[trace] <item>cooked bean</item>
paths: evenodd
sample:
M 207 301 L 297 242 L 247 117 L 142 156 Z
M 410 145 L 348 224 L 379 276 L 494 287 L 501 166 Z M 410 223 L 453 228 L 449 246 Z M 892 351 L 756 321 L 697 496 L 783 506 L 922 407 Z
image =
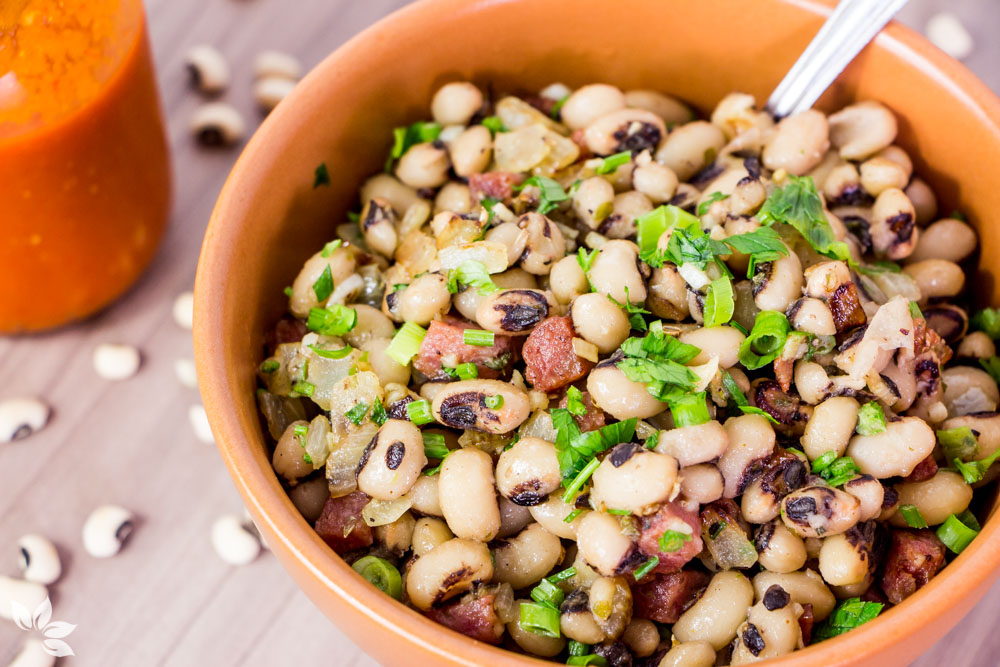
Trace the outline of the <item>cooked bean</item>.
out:
M 219 93 L 227 88 L 231 78 L 229 64 L 223 55 L 215 48 L 209 45 L 199 45 L 190 49 L 186 54 L 185 61 L 193 83 L 201 92 L 209 94 Z
M 499 492 L 514 503 L 523 506 L 537 505 L 560 486 L 561 480 L 560 466 L 555 447 L 552 443 L 533 437 L 525 437 L 501 453 L 496 468 L 496 484 Z
M 411 538 L 411 545 L 414 555 L 419 557 L 428 553 L 436 547 L 447 542 L 455 537 L 443 520 L 429 517 L 424 517 L 416 520 Z
M 727 139 L 731 140 L 754 125 L 757 115 L 755 98 L 751 95 L 745 93 L 735 92 L 728 94 L 720 100 L 712 112 L 711 117 L 711 122 L 722 129 Z
M 668 263 L 660 268 L 654 269 L 649 281 L 646 307 L 655 315 L 669 320 L 680 321 L 686 318 L 689 313 L 687 284 L 680 275 L 676 267 Z
M 362 455 L 357 472 L 358 489 L 373 498 L 384 500 L 392 500 L 400 497 L 410 490 L 427 461 L 423 448 L 422 437 L 418 427 L 406 420 L 390 419 L 383 424 Z
M 656 667 L 711 667 L 716 664 L 716 651 L 708 641 L 690 641 L 674 644 L 661 659 Z
M 413 280 L 407 287 L 395 292 L 387 291 L 384 297 L 383 311 L 398 322 L 410 322 L 425 326 L 432 320 L 447 313 L 451 305 L 451 296 L 447 287 L 447 278 L 439 272 L 425 274 Z
M 613 364 L 599 365 L 589 373 L 587 380 L 587 389 L 593 402 L 605 412 L 611 414 L 617 421 L 631 418 L 646 419 L 662 412 L 667 408 L 667 404 L 649 394 L 646 384 L 629 380 L 622 371 Z
M 964 427 L 969 427 L 977 433 L 978 443 L 978 451 L 973 458 L 978 461 L 989 456 L 1000 447 L 1000 414 L 993 412 L 968 414 L 947 419 L 942 425 L 941 429 L 950 429 Z
M 682 468 L 715 460 L 723 455 L 729 444 L 729 437 L 724 427 L 718 422 L 713 420 L 697 425 L 693 425 L 660 432 L 656 452 L 667 454 L 676 459 Z
M 909 172 L 897 162 L 881 155 L 877 155 L 867 160 L 860 165 L 860 182 L 865 191 L 873 196 L 877 196 L 886 189 L 893 188 L 904 189 L 909 181 Z
M 823 192 L 827 200 L 833 203 L 840 204 L 858 201 L 863 193 L 859 193 L 860 185 L 860 176 L 857 168 L 853 163 L 845 162 L 832 168 L 823 183 Z
M 821 621 L 828 617 L 836 605 L 836 599 L 819 574 L 809 568 L 803 571 L 784 573 L 762 572 L 753 577 L 753 588 L 757 598 L 762 600 L 767 590 L 777 584 L 790 595 L 792 601 L 802 605 L 811 604 L 813 608 L 814 617 L 817 622 Z
M 517 226 L 527 234 L 524 249 L 520 258 L 521 267 L 530 273 L 538 275 L 545 275 L 549 273 L 553 264 L 564 256 L 566 251 L 566 245 L 563 235 L 558 226 L 553 223 L 545 216 L 538 213 L 526 213 L 517 219 Z
M 488 541 L 493 539 L 500 530 L 500 515 L 494 488 L 493 464 L 490 456 L 481 450 L 471 447 L 453 451 L 441 465 L 439 488 L 441 507 L 449 528 L 457 537 Z
M 824 399 L 831 386 L 831 382 L 824 368 L 817 363 L 803 360 L 796 363 L 794 371 L 794 382 L 799 395 L 806 403 L 815 405 Z
M 474 85 L 468 82 L 452 82 L 442 86 L 436 92 L 431 102 L 431 112 L 434 120 L 443 125 L 466 125 L 483 105 L 483 96 L 481 91 Z
M 916 282 L 922 296 L 920 303 L 926 303 L 928 299 L 943 297 L 951 297 L 960 293 L 964 287 L 965 281 L 965 273 L 957 263 L 942 259 L 927 259 L 905 265 L 903 272 L 911 276 Z
M 563 520 L 576 509 L 574 505 L 564 503 L 561 498 L 561 494 L 551 494 L 545 502 L 528 507 L 533 519 L 551 533 L 565 539 L 576 539 L 577 530 L 584 515 L 590 513 L 590 509 L 584 509 L 571 523 Z
M 436 547 L 413 562 L 406 576 L 406 589 L 410 602 L 419 609 L 426 610 L 438 603 L 471 589 L 475 583 L 488 581 L 493 578 L 494 570 L 489 551 L 485 544 L 469 539 L 455 538 Z
M 634 304 L 642 303 L 646 298 L 646 290 L 644 281 L 637 264 L 639 251 L 633 242 L 622 240 L 611 240 L 600 247 L 588 274 L 595 292 L 607 295 L 623 304 L 627 301 Z
M 752 290 L 755 304 L 759 309 L 783 312 L 800 296 L 802 288 L 802 266 L 797 254 L 789 251 L 787 255 L 771 262 L 764 262 L 757 264 L 752 283 Z
M 609 509 L 626 510 L 638 515 L 656 512 L 656 505 L 668 499 L 674 491 L 678 467 L 676 459 L 668 455 L 652 452 L 635 443 L 622 443 L 613 448 L 593 473 L 591 499 L 596 508 L 603 506 Z
M 654 653 L 660 642 L 659 632 L 655 624 L 647 619 L 633 618 L 628 624 L 622 636 L 622 640 L 633 655 L 640 658 L 648 656 Z
M 619 520 L 614 516 L 597 511 L 587 513 L 580 521 L 577 527 L 577 544 L 580 554 L 586 562 L 598 572 L 605 576 L 614 576 L 632 565 L 633 556 L 635 552 L 635 542 L 623 533 Z
M 501 288 L 523 288 L 534 289 L 538 287 L 536 277 L 520 268 L 516 267 L 491 276 L 495 285 Z M 453 303 L 456 309 L 465 317 L 470 320 L 475 321 L 479 305 L 489 296 L 481 294 L 477 288 L 467 288 L 453 296 Z M 575 261 L 575 257 L 570 257 L 571 260 Z
M 698 328 L 683 332 L 678 337 L 680 341 L 699 347 L 700 353 L 688 363 L 694 365 L 706 364 L 714 357 L 718 358 L 720 368 L 729 368 L 736 365 L 739 360 L 739 348 L 745 337 L 737 328 L 728 326 L 718 326 L 709 328 Z
M 801 611 L 791 602 L 790 595 L 779 586 L 775 585 L 765 592 L 764 597 L 748 611 L 747 622 L 737 630 L 737 643 L 733 653 L 731 664 L 736 665 L 752 663 L 761 660 L 785 655 L 795 650 L 802 642 L 801 630 L 798 621 Z
M 605 640 L 607 636 L 603 629 L 599 625 L 595 616 L 590 609 L 588 592 L 580 588 L 570 593 L 565 599 L 560 608 L 560 632 L 570 639 L 587 644 L 596 644 Z
M 989 374 L 977 368 L 959 366 L 945 369 L 941 372 L 941 381 L 944 389 L 941 399 L 947 408 L 949 417 L 953 417 L 981 412 L 991 412 L 997 409 L 1000 397 L 996 383 Z
M 490 161 L 492 148 L 492 140 L 490 130 L 480 124 L 469 128 L 456 138 L 450 147 L 450 159 L 456 174 L 462 177 L 467 177 L 475 173 L 482 173 L 488 166 Z
M 885 431 L 874 435 L 856 435 L 851 438 L 846 454 L 855 461 L 861 472 L 880 479 L 896 476 L 908 476 L 919 462 L 932 452 L 935 444 L 935 435 L 933 429 L 923 420 L 917 417 L 904 417 L 899 420 L 888 423 Z
M 397 215 L 402 215 L 413 205 L 423 201 L 417 193 L 416 189 L 402 183 L 390 174 L 381 173 L 368 179 L 362 186 L 360 192 L 360 201 L 368 201 L 375 198 L 379 198 L 389 201 Z
M 956 353 L 958 357 L 962 357 L 980 359 L 987 359 L 996 355 L 996 347 L 989 335 L 980 331 L 970 333 L 960 340 Z
M 495 580 L 504 583 L 509 583 L 515 590 L 533 585 L 550 572 L 563 557 L 562 545 L 558 537 L 550 533 L 537 523 L 532 523 L 514 537 L 507 538 L 496 543 L 493 552 L 495 563 Z
M 369 248 L 387 257 L 392 257 L 395 251 L 397 242 L 397 233 L 396 228 L 398 221 L 391 205 L 388 201 L 380 198 L 376 198 L 368 201 L 362 210 L 359 224 L 364 236 L 365 241 Z
M 885 490 L 881 482 L 870 475 L 858 475 L 842 486 L 846 492 L 856 497 L 860 503 L 859 521 L 866 521 L 879 517 L 883 508 L 883 503 L 885 499 Z
M 860 512 L 860 502 L 853 496 L 837 489 L 824 486 L 808 486 L 788 494 L 781 502 L 781 518 L 792 532 L 802 537 L 821 537 L 843 533 L 858 523 Z
M 934 476 L 926 480 L 917 482 L 905 482 L 895 485 L 901 505 L 915 505 L 928 525 L 933 526 L 943 523 L 952 514 L 959 514 L 967 509 L 973 496 L 973 490 L 959 473 L 945 470 L 939 470 Z M 897 512 L 889 519 L 893 525 L 904 527 L 908 525 L 901 513 Z
M 392 338 L 395 332 L 395 328 L 391 320 L 379 310 L 371 306 L 363 304 L 352 304 L 351 308 L 355 310 L 357 319 L 354 327 L 343 336 L 345 342 L 355 347 L 361 348 L 367 340 L 375 338 Z
M 607 238 L 616 239 L 622 239 L 636 236 L 636 219 L 650 212 L 653 208 L 651 201 L 643 193 L 633 190 L 615 195 L 611 214 L 597 227 L 598 231 Z
M 414 188 L 436 188 L 447 182 L 450 165 L 447 151 L 443 144 L 435 142 L 415 144 L 400 158 L 395 170 L 395 175 L 405 184 Z
M 635 190 L 645 195 L 655 204 L 665 203 L 671 201 L 676 191 L 678 184 L 678 178 L 670 168 L 655 162 L 650 162 L 646 164 L 637 166 L 632 174 L 632 183 Z
M 476 312 L 476 321 L 484 329 L 498 333 L 517 335 L 527 335 L 538 323 L 547 318 L 555 300 L 546 292 L 535 289 L 501 289 L 489 295 L 481 301 Z
M 448 182 L 440 188 L 434 200 L 433 213 L 448 211 L 457 214 L 466 214 L 478 211 L 478 202 L 474 200 L 469 187 L 463 183 L 455 182 Z
M 780 519 L 775 519 L 759 527 L 754 543 L 758 552 L 758 561 L 762 567 L 771 572 L 784 573 L 793 572 L 800 569 L 805 563 L 807 559 L 807 553 L 803 540 L 788 529 Z
M 872 218 L 869 228 L 874 252 L 891 260 L 907 258 L 913 251 L 918 241 L 920 232 L 915 223 L 915 211 L 912 204 L 903 192 L 896 188 L 889 188 L 879 194 L 872 208 Z
M 289 300 L 289 309 L 294 316 L 304 319 L 308 316 L 310 309 L 321 306 L 316 296 L 313 286 L 328 267 L 335 286 L 346 279 L 354 273 L 356 265 L 352 249 L 341 247 L 331 252 L 327 258 L 319 251 L 306 261 L 292 285 L 292 294 Z
M 804 451 L 809 459 L 813 460 L 832 450 L 839 456 L 843 455 L 854 432 L 857 422 L 860 406 L 854 398 L 843 396 L 830 398 L 817 405 L 806 426 L 801 442 Z
M 549 276 L 549 288 L 558 303 L 563 304 L 568 304 L 578 297 L 587 294 L 590 288 L 585 274 L 578 261 L 576 256 L 570 255 L 561 259 L 554 264 Z
M 564 651 L 567 639 L 561 636 L 557 638 L 547 636 L 523 629 L 520 625 L 519 618 L 515 618 L 507 624 L 507 631 L 518 647 L 530 654 L 545 657 L 553 657 Z M 528 598 L 514 601 L 514 609 L 520 610 L 520 603 L 532 603 Z
M 824 538 L 819 555 L 818 566 L 823 579 L 829 584 L 835 586 L 848 586 L 862 583 L 869 574 L 871 563 L 871 555 L 868 549 L 869 545 L 858 535 L 855 527 L 848 532 Z
M 620 307 L 611 302 L 605 295 L 595 292 L 581 295 L 572 302 L 571 313 L 574 328 L 581 338 L 596 345 L 601 354 L 608 354 L 616 350 L 629 335 L 630 327 L 628 319 Z
M 614 577 L 602 577 L 593 581 L 590 587 L 588 605 L 598 625 L 605 634 L 606 640 L 617 640 L 623 633 L 632 615 L 632 596 L 628 581 L 623 575 Z
M 583 180 L 572 197 L 572 209 L 579 219 L 592 229 L 596 229 L 613 212 L 615 195 L 614 189 L 610 182 L 599 175 Z
M 696 173 L 713 161 L 726 142 L 722 130 L 707 121 L 696 120 L 674 128 L 668 136 L 663 144 L 656 152 L 656 161 L 671 169 L 680 181 L 688 181 Z
M 416 522 L 411 512 L 405 512 L 400 518 L 391 523 L 375 527 L 375 539 L 395 555 L 400 556 L 411 549 Z
M 631 108 L 644 109 L 654 113 L 659 116 L 668 124 L 679 124 L 689 121 L 693 115 L 690 109 L 682 102 L 672 97 L 656 91 L 643 89 L 625 91 L 625 105 Z
M 727 419 L 723 426 L 728 437 L 728 447 L 717 463 L 725 481 L 724 498 L 733 498 L 739 495 L 750 480 L 748 476 L 755 464 L 770 455 L 774 448 L 776 438 L 770 423 L 762 416 L 749 414 Z
M 863 159 L 889 146 L 896 138 L 897 126 L 894 114 L 877 101 L 864 101 L 844 108 L 829 117 L 829 130 L 831 143 L 837 147 L 842 158 L 849 160 L 858 160 Z
M 626 99 L 622 92 L 616 87 L 606 84 L 592 84 L 583 86 L 572 93 L 566 100 L 560 112 L 560 117 L 565 124 L 572 129 L 583 129 L 604 115 L 626 107 Z
M 296 428 L 308 428 L 308 422 L 303 420 L 297 420 L 288 425 L 276 444 L 272 457 L 272 466 L 275 472 L 291 484 L 295 484 L 300 479 L 312 473 L 314 469 L 311 462 L 307 463 L 305 459 L 304 437 L 296 434 Z
M 724 481 L 721 473 L 714 464 L 705 463 L 683 468 L 680 474 L 680 489 L 682 496 L 700 504 L 711 503 L 721 498 L 724 490 Z
M 818 164 L 829 147 L 830 143 L 826 116 L 821 112 L 811 109 L 784 118 L 777 125 L 774 133 L 765 145 L 762 154 L 762 162 L 771 170 L 783 169 L 794 175 L 803 175 Z
M 299 484 L 289 489 L 289 496 L 296 508 L 309 524 L 314 524 L 321 514 L 325 503 L 330 496 L 329 488 L 325 478 L 316 478 Z
M 191 133 L 199 143 L 205 146 L 227 146 L 241 141 L 246 131 L 246 125 L 240 112 L 232 105 L 222 102 L 211 102 L 199 106 L 192 115 L 189 124 Z
M 672 628 L 673 635 L 682 642 L 707 641 L 716 650 L 720 650 L 736 637 L 738 627 L 745 620 L 748 609 L 753 601 L 754 590 L 749 580 L 741 573 L 734 571 L 723 571 L 714 575 L 702 597 L 679 618 Z
M 666 133 L 666 128 L 663 120 L 655 114 L 645 110 L 624 108 L 604 114 L 588 124 L 583 132 L 583 139 L 588 148 L 596 155 L 608 155 L 628 150 L 635 154 L 645 150 L 655 150 Z
M 497 536 L 499 538 L 508 537 L 518 533 L 533 521 L 531 514 L 527 506 L 517 505 L 506 498 L 501 496 L 499 500 L 499 507 L 501 519 L 501 526 Z
M 798 300 L 791 305 L 789 309 L 792 314 L 790 320 L 793 330 L 802 331 L 819 336 L 828 336 L 835 335 L 837 331 L 831 311 L 824 302 L 815 298 L 807 297 Z
M 904 191 L 907 196 L 911 201 L 915 209 L 916 215 L 916 220 L 918 225 L 924 226 L 931 222 L 937 214 L 937 201 L 934 193 L 925 181 L 918 177 L 913 177 Z
M 410 365 L 403 366 L 387 354 L 386 350 L 391 343 L 391 338 L 371 338 L 361 345 L 360 349 L 368 353 L 368 361 L 374 371 L 383 385 L 394 383 L 405 385 L 410 382 Z

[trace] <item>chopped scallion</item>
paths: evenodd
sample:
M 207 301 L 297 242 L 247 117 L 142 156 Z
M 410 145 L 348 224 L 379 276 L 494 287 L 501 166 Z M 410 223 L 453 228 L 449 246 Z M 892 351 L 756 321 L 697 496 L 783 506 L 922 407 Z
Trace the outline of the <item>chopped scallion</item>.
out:
M 603 175 L 612 174 L 621 166 L 627 164 L 631 159 L 631 151 L 624 151 L 604 158 L 594 171 L 598 174 Z
M 784 346 L 789 329 L 789 324 L 785 315 L 777 311 L 760 311 L 756 316 L 753 328 L 740 346 L 739 351 L 739 361 L 749 370 L 756 370 L 772 362 L 778 355 Z
M 899 511 L 909 527 L 919 529 L 928 527 L 927 523 L 916 506 L 912 504 L 899 505 Z
M 419 351 L 423 339 L 427 331 L 413 322 L 406 322 L 395 334 L 390 344 L 386 349 L 386 354 L 401 365 L 406 366 Z
M 560 614 L 557 608 L 542 604 L 522 602 L 520 606 L 520 615 L 519 624 L 522 629 L 539 635 L 556 638 L 560 637 Z
M 654 569 L 656 568 L 659 563 L 659 557 L 653 556 L 646 561 L 633 572 L 633 576 L 637 582 L 643 578 Z
M 312 308 L 309 313 L 307 321 L 307 328 L 320 334 L 328 336 L 342 336 L 353 329 L 357 321 L 357 314 L 354 309 L 338 304 L 333 304 L 326 308 Z
M 488 396 L 485 399 L 485 403 L 488 408 L 493 409 L 501 409 L 504 404 L 504 399 L 502 395 L 498 394 L 494 395 Z
M 418 426 L 434 422 L 434 418 L 431 408 L 431 404 L 426 400 L 417 400 L 406 404 L 406 411 L 408 419 L 413 423 Z
M 939 526 L 936 532 L 939 539 L 954 553 L 959 554 L 967 547 L 978 534 L 978 530 L 974 529 L 959 519 L 956 515 L 952 514 Z
M 368 411 L 368 405 L 363 401 L 358 403 L 344 414 L 350 421 L 356 425 L 359 425 L 363 420 Z
M 878 402 L 872 401 L 863 405 L 858 412 L 858 420 L 856 428 L 857 433 L 864 436 L 869 436 L 884 432 L 886 429 L 886 420 L 883 408 Z
M 474 329 L 465 329 L 463 333 L 463 340 L 464 344 L 468 345 L 484 347 L 490 347 L 494 345 L 495 337 L 494 332 Z
M 361 558 L 352 565 L 353 569 L 382 592 L 398 600 L 402 598 L 402 583 L 401 576 L 397 568 L 388 561 L 378 557 L 369 555 Z

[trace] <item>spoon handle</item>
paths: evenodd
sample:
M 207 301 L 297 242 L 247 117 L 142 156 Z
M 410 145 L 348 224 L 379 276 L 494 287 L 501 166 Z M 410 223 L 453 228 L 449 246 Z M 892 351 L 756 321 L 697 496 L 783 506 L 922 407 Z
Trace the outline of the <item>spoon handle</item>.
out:
M 771 95 L 766 106 L 773 115 L 779 118 L 809 109 L 843 70 L 905 4 L 909 0 L 841 0 L 813 39 Z

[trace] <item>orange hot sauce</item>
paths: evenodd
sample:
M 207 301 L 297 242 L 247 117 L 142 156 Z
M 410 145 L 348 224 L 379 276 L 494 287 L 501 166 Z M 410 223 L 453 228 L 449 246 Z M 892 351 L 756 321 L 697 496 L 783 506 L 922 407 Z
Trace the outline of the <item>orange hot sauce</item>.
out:
M 58 326 L 94 313 L 124 292 L 151 261 L 167 221 L 170 187 L 168 153 L 141 0 L 0 0 L 0 333 L 26 332 Z

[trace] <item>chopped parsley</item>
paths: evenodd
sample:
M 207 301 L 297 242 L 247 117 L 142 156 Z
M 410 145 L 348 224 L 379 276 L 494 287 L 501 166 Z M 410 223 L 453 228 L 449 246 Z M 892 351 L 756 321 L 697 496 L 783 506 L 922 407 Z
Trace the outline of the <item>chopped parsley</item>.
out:
M 357 314 L 355 310 L 339 304 L 333 304 L 326 308 L 312 308 L 309 313 L 307 321 L 307 328 L 322 335 L 333 336 L 341 336 L 353 329 L 357 321 Z
M 770 226 L 777 223 L 788 224 L 796 229 L 810 244 L 819 253 L 830 258 L 845 261 L 852 261 L 848 246 L 843 241 L 836 241 L 833 230 L 825 216 L 821 199 L 810 176 L 798 177 L 789 175 L 787 184 L 772 191 L 757 214 L 757 218 L 763 225 Z
M 570 502 L 575 494 L 586 482 L 599 463 L 595 456 L 622 442 L 629 442 L 633 437 L 637 420 L 633 418 L 607 425 L 599 429 L 582 433 L 568 409 L 556 408 L 551 411 L 552 423 L 557 432 L 556 444 L 563 486 L 568 488 L 563 497 L 564 502 Z
M 683 548 L 684 544 L 692 540 L 692 534 L 674 530 L 666 530 L 660 537 L 658 541 L 658 545 L 661 552 L 668 553 L 673 553 L 678 551 Z
M 368 405 L 363 402 L 359 402 L 353 407 L 343 414 L 355 425 L 359 425 L 365 417 L 368 411 Z
M 447 284 L 449 292 L 453 294 L 461 290 L 460 285 L 476 288 L 480 295 L 487 295 L 500 290 L 492 280 L 485 264 L 476 260 L 465 260 L 455 269 L 449 271 Z
M 684 343 L 662 331 L 662 323 L 656 321 L 650 326 L 648 334 L 642 338 L 631 337 L 620 346 L 625 358 L 615 363 L 630 381 L 647 383 L 647 392 L 665 402 L 675 399 L 693 387 L 698 378 L 692 371 L 683 365 L 697 356 L 700 351 L 697 347 Z
M 992 377 L 994 381 L 1000 383 L 1000 358 L 994 356 L 987 359 L 980 359 L 979 362 L 985 371 Z
M 875 435 L 886 431 L 886 418 L 882 407 L 878 402 L 872 401 L 863 405 L 858 412 L 858 422 L 855 430 L 859 434 L 865 436 Z
M 314 169 L 314 180 L 313 189 L 317 188 L 321 186 L 327 186 L 331 184 L 331 182 L 327 167 L 325 163 L 321 163 Z
M 427 122 L 421 121 L 406 127 L 396 127 L 393 131 L 394 142 L 385 166 L 387 171 L 391 170 L 393 162 L 401 157 L 413 146 L 421 143 L 432 142 L 436 140 L 442 131 L 442 126 L 435 122 Z
M 855 628 L 873 619 L 879 615 L 885 606 L 881 603 L 861 601 L 857 596 L 843 601 L 837 606 L 832 614 L 813 630 L 813 640 L 820 641 L 837 636 Z
M 554 180 L 543 176 L 532 176 L 519 185 L 514 188 L 514 191 L 520 193 L 526 186 L 537 186 L 540 192 L 539 204 L 537 212 L 544 215 L 557 208 L 559 202 L 569 200 L 569 195 L 565 192 L 560 184 Z
M 718 201 L 721 201 L 729 198 L 730 194 L 724 194 L 717 191 L 710 194 L 707 199 L 699 204 L 697 208 L 697 216 L 703 216 L 707 214 L 712 204 Z
M 631 159 L 631 151 L 624 151 L 604 158 L 594 171 L 599 175 L 605 175 L 614 173 L 619 167 L 628 163 Z
M 620 303 L 608 294 L 607 297 L 610 301 L 620 308 L 624 310 L 628 318 L 631 329 L 639 331 L 647 331 L 647 324 L 642 315 L 651 313 L 640 306 L 632 304 L 628 297 L 628 288 L 626 285 L 625 290 L 625 303 Z
M 567 404 L 566 408 L 573 416 L 581 416 L 587 414 L 587 410 L 582 397 L 582 392 L 576 387 L 571 385 L 567 390 L 566 394 L 567 400 Z
M 327 263 L 322 273 L 312 286 L 313 291 L 318 301 L 322 303 L 328 299 L 333 292 L 334 286 L 330 267 Z
M 1000 340 L 1000 309 L 988 308 L 984 308 L 974 313 L 970 321 L 972 328 L 985 333 L 993 340 Z
M 499 133 L 508 131 L 499 117 L 494 115 L 482 119 L 481 124 L 488 129 L 493 136 Z
M 388 419 L 388 414 L 381 400 L 377 398 L 376 399 L 373 405 L 370 417 L 373 422 L 379 426 L 382 426 Z

